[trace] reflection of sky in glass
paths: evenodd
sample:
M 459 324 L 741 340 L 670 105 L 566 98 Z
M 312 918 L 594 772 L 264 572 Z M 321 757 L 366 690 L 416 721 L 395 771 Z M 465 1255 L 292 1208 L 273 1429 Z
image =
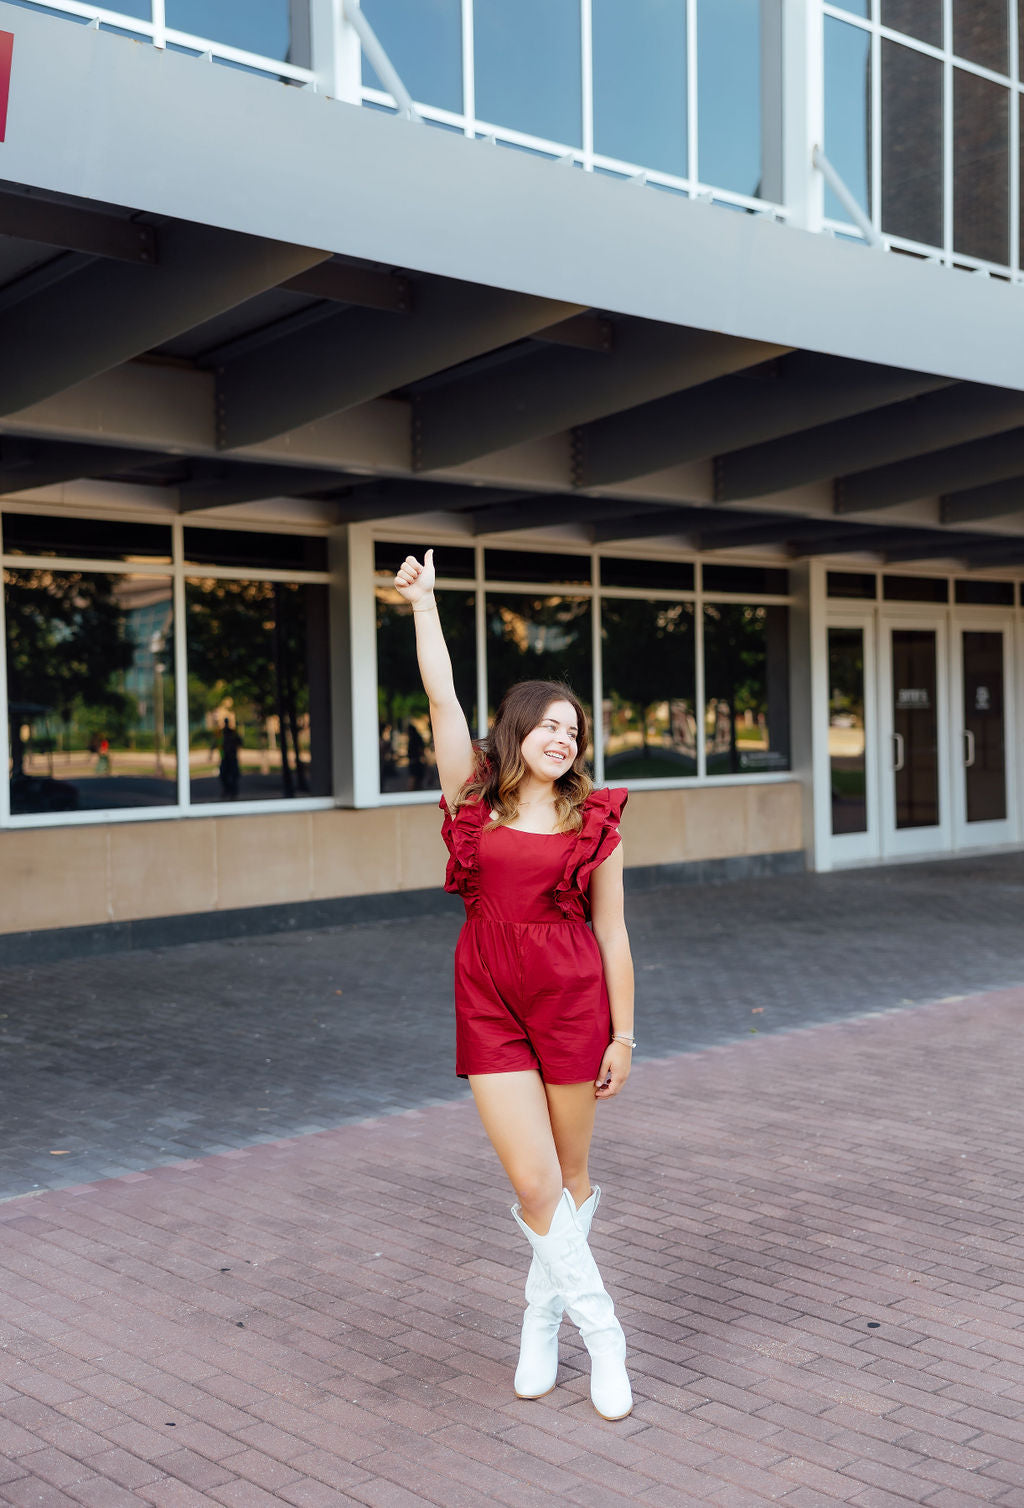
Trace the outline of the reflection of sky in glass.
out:
M 291 39 L 290 16 L 290 0 L 166 0 L 165 15 L 167 28 L 188 33 L 281 61 L 291 61 L 289 54 Z
M 476 113 L 482 120 L 577 147 L 581 142 L 580 7 L 576 0 L 474 0 Z
M 413 97 L 420 102 L 456 112 L 462 111 L 461 0 L 363 0 L 362 9 L 403 82 Z M 363 82 L 368 87 L 383 87 L 368 61 L 363 57 Z
M 761 89 L 760 0 L 698 0 L 697 17 L 698 87 L 698 175 L 703 183 L 750 195 L 757 193 L 761 178 Z
M 826 16 L 825 23 L 825 152 L 861 207 L 870 212 L 869 130 L 870 96 L 869 75 L 870 35 L 865 31 Z M 825 214 L 846 221 L 849 217 L 831 190 L 825 186 Z
M 615 0 L 593 0 L 593 69 L 595 150 L 601 154 L 685 177 L 687 169 L 686 96 L 686 33 L 685 6 L 678 0 L 632 0 L 628 8 Z

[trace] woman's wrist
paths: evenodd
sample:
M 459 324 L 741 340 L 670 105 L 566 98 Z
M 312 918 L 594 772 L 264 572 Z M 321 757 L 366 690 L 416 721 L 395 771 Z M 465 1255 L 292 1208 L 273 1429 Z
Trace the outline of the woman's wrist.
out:
M 416 601 L 412 604 L 412 610 L 414 613 L 423 612 L 431 612 L 437 610 L 436 600 L 432 591 Z
M 637 1044 L 631 1029 L 627 1031 L 619 1031 L 613 1032 L 611 1041 L 620 1045 L 625 1046 L 631 1049 L 635 1048 Z

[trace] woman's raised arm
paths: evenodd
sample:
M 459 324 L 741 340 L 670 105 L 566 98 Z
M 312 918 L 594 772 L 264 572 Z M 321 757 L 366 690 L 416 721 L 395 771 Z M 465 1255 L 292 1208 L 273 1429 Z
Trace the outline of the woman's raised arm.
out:
M 465 715 L 456 697 L 451 663 L 439 617 L 434 592 L 435 573 L 432 550 L 427 550 L 423 563 L 408 555 L 395 576 L 395 588 L 413 607 L 418 665 L 428 699 L 435 755 L 441 786 L 446 801 L 451 808 L 461 787 L 474 771 L 474 758 L 471 735 Z

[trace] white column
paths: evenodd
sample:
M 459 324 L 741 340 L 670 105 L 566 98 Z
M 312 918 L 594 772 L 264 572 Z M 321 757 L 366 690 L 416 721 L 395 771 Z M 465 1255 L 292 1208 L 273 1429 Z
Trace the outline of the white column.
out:
M 310 60 L 319 91 L 333 98 L 358 104 L 361 100 L 361 52 L 358 37 L 344 17 L 343 0 L 310 0 Z
M 824 207 L 824 187 L 822 177 L 812 166 L 812 151 L 815 144 L 824 147 L 824 20 L 820 0 L 778 0 L 781 10 L 781 39 L 782 195 L 791 225 L 812 231 L 821 231 Z

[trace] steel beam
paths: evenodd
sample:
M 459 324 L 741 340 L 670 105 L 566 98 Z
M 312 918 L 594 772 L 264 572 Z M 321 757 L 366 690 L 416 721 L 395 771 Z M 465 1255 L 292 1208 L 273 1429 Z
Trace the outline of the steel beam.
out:
M 1024 510 L 1024 474 L 981 486 L 961 490 L 944 495 L 940 500 L 940 519 L 945 524 L 956 524 L 1010 514 Z
M 828 531 L 836 532 L 836 526 L 833 521 L 811 519 L 798 515 L 789 515 L 783 518 L 777 517 L 747 526 L 728 528 L 719 527 L 717 517 L 713 528 L 698 531 L 697 543 L 700 550 L 714 550 L 744 547 L 784 542 L 797 536 L 802 538 L 813 537 L 819 532 L 827 536 Z
M 327 471 L 309 468 L 240 463 L 235 465 L 199 462 L 194 465 L 191 479 L 179 485 L 179 513 L 183 514 L 245 503 L 280 496 L 302 496 L 336 490 L 346 486 L 359 486 L 363 478 L 351 478 L 342 471 Z
M 7 311 L 0 323 L 0 342 L 5 356 L 0 366 L 0 415 L 18 411 L 122 363 L 239 304 L 326 257 L 327 253 L 216 229 L 174 223 L 161 229 L 160 264 L 155 266 L 96 261 L 57 285 Z
M 580 311 L 580 307 L 473 285 L 436 280 L 417 286 L 415 315 L 394 321 L 362 308 L 340 310 L 312 328 L 286 336 L 251 355 L 217 368 L 218 443 L 223 450 L 251 445 L 383 395 L 436 372 L 511 343 Z
M 626 512 L 627 504 L 621 500 L 624 511 L 617 517 L 599 522 L 593 526 L 592 539 L 594 543 L 644 538 L 693 532 L 712 510 L 706 508 L 682 506 L 674 508 L 666 508 L 644 513 Z
M 881 553 L 890 548 L 895 548 L 906 543 L 918 531 L 900 528 L 875 528 L 865 526 L 859 530 L 849 533 L 837 533 L 830 538 L 826 535 L 809 537 L 795 532 L 789 543 L 789 554 L 795 558 L 810 556 L 864 552 L 869 553 Z
M 0 491 L 9 492 L 62 483 L 83 478 L 109 476 L 167 460 L 166 454 L 84 443 L 59 443 L 3 436 L 0 440 Z
M 606 359 L 596 360 L 591 353 L 567 350 L 538 353 L 483 376 L 459 378 L 414 396 L 414 469 L 424 472 L 451 467 L 535 438 L 551 435 L 659 396 L 692 387 L 783 354 L 785 348 L 711 333 L 640 321 L 624 321 L 616 325 L 615 349 Z
M 410 279 L 404 275 L 351 265 L 331 260 L 287 280 L 282 285 L 285 289 L 329 301 L 399 313 L 409 313 L 413 310 L 414 292 Z
M 964 534 L 951 531 L 945 537 L 937 539 L 932 535 L 922 542 L 895 546 L 885 551 L 885 563 L 896 563 L 939 558 L 967 558 L 975 550 L 990 551 L 997 542 L 993 535 L 983 536 Z
M 514 531 L 518 529 L 567 524 L 591 525 L 607 517 L 622 517 L 624 506 L 623 499 L 598 499 L 565 493 L 539 495 L 528 493 L 510 502 L 470 510 L 468 514 L 474 534 L 481 535 Z M 651 505 L 652 509 L 661 510 L 659 505 Z
M 611 320 L 591 313 L 584 313 L 559 322 L 535 333 L 532 338 L 538 342 L 580 348 L 607 355 L 614 347 L 614 328 Z
M 880 509 L 931 495 L 1013 478 L 1024 472 L 1024 427 L 984 439 L 933 451 L 926 455 L 840 477 L 836 484 L 835 512 L 842 514 Z
M 885 465 L 1024 424 L 1024 394 L 1000 388 L 954 385 L 853 418 L 815 427 L 799 435 L 742 449 L 716 459 L 716 500 L 731 501 L 772 494 L 817 481 L 827 480 L 871 466 Z
M 355 496 L 338 500 L 335 516 L 335 523 L 354 523 L 415 514 L 446 511 L 464 512 L 480 504 L 509 502 L 522 494 L 513 491 L 421 482 L 417 480 L 394 479 L 361 488 Z
M 92 256 L 153 265 L 158 261 L 157 233 L 154 226 L 113 214 L 39 198 L 33 195 L 0 192 L 0 236 L 14 237 Z
M 683 394 L 672 394 L 579 428 L 574 437 L 580 486 L 608 485 L 675 465 L 765 442 L 916 396 L 949 385 L 946 379 L 801 351 L 739 377 L 726 377 Z

